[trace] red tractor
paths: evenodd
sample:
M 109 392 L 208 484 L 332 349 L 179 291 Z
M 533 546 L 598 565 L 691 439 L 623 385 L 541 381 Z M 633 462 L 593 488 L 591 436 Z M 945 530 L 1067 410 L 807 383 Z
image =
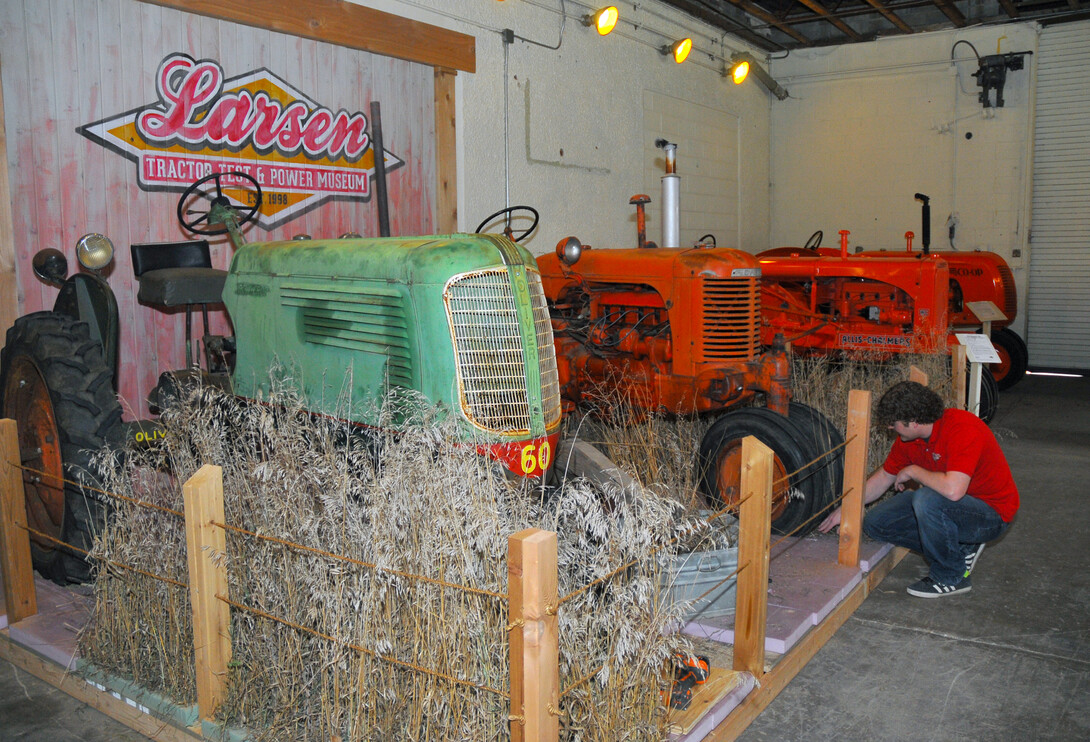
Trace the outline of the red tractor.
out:
M 930 200 L 925 194 L 914 194 L 922 203 L 922 252 L 913 254 L 911 233 L 906 233 L 906 251 L 918 258 L 931 256 L 943 259 L 949 266 L 952 291 L 961 297 L 960 309 L 951 312 L 950 321 L 951 331 L 977 331 L 981 326 L 981 322 L 969 307 L 973 302 L 992 301 L 1007 318 L 992 322 L 991 339 L 1002 361 L 989 367 L 1000 390 L 1009 388 L 1024 377 L 1028 364 L 1028 351 L 1025 341 L 1008 327 L 1018 314 L 1017 294 L 1013 274 L 1008 264 L 1000 255 L 982 251 L 930 250 Z M 860 255 L 875 257 L 904 256 L 900 252 L 864 251 Z
M 908 256 L 918 260 L 942 260 L 947 264 L 950 278 L 949 332 L 977 332 L 983 324 L 970 307 L 973 302 L 992 301 L 1007 319 L 992 322 L 991 339 L 1002 361 L 989 367 L 999 390 L 1008 389 L 1024 377 L 1028 364 L 1028 350 L 1024 340 L 1008 327 L 1017 315 L 1018 307 L 1017 294 L 1013 274 L 1007 262 L 999 255 L 982 251 L 930 250 L 930 200 L 925 194 L 915 194 L 916 199 L 922 201 L 922 251 L 913 253 L 913 232 L 906 232 L 906 251 L 873 250 L 855 253 L 861 257 L 904 260 Z M 821 255 L 834 256 L 841 254 L 835 249 L 820 247 L 820 232 L 815 232 L 805 249 Z M 816 245 L 810 247 L 816 236 Z

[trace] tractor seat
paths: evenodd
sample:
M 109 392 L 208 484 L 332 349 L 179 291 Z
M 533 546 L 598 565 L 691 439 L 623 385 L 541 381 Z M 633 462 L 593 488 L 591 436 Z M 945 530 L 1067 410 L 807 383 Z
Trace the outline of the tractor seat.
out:
M 138 299 L 147 304 L 168 307 L 215 304 L 222 303 L 222 294 L 227 275 L 227 271 L 211 268 L 209 243 L 205 240 L 193 241 L 131 244 L 133 270 L 139 282 Z
M 211 340 L 207 305 L 222 303 L 222 295 L 227 275 L 227 271 L 211 268 L 209 243 L 205 240 L 132 244 L 131 250 L 133 269 L 139 283 L 138 300 L 144 303 L 167 308 L 184 307 L 186 316 L 185 338 L 186 368 L 195 368 L 192 333 L 192 313 L 194 305 L 200 307 L 203 319 L 205 352 L 208 371 L 213 370 L 213 359 L 209 344 Z

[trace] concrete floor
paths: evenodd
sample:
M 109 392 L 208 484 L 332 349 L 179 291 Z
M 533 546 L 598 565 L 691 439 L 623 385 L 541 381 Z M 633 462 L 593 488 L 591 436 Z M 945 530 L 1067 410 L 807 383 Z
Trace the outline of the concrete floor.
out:
M 927 571 L 921 558 L 913 554 L 906 558 L 745 733 L 740 740 L 868 740 L 1090 740 L 1090 575 L 1086 568 L 1090 529 L 1090 503 L 1085 488 L 1090 479 L 1090 381 L 1031 376 L 1001 396 L 1001 410 L 993 423 L 1019 484 L 1023 505 L 1014 525 L 1000 542 L 986 548 L 974 573 L 972 593 L 928 601 L 906 595 L 904 588 Z M 0 660 L 0 741 L 140 740 L 144 738 L 7 663 Z

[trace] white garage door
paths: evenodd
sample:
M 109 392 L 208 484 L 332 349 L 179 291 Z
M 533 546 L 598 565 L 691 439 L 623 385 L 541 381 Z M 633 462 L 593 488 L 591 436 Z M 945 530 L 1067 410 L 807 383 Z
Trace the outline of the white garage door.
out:
M 1041 34 L 1038 60 L 1033 211 L 1027 313 L 1027 338 L 1031 368 L 1059 370 L 1090 370 L 1090 174 L 1090 20 L 1045 27 Z

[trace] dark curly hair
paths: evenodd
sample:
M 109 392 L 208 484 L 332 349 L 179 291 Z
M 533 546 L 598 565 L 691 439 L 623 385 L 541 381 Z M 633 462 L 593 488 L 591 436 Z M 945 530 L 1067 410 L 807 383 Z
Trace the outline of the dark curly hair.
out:
M 897 421 L 927 424 L 937 421 L 943 414 L 945 407 L 943 399 L 936 393 L 924 385 L 910 381 L 903 381 L 889 388 L 878 401 L 876 416 L 880 425 L 887 426 Z

